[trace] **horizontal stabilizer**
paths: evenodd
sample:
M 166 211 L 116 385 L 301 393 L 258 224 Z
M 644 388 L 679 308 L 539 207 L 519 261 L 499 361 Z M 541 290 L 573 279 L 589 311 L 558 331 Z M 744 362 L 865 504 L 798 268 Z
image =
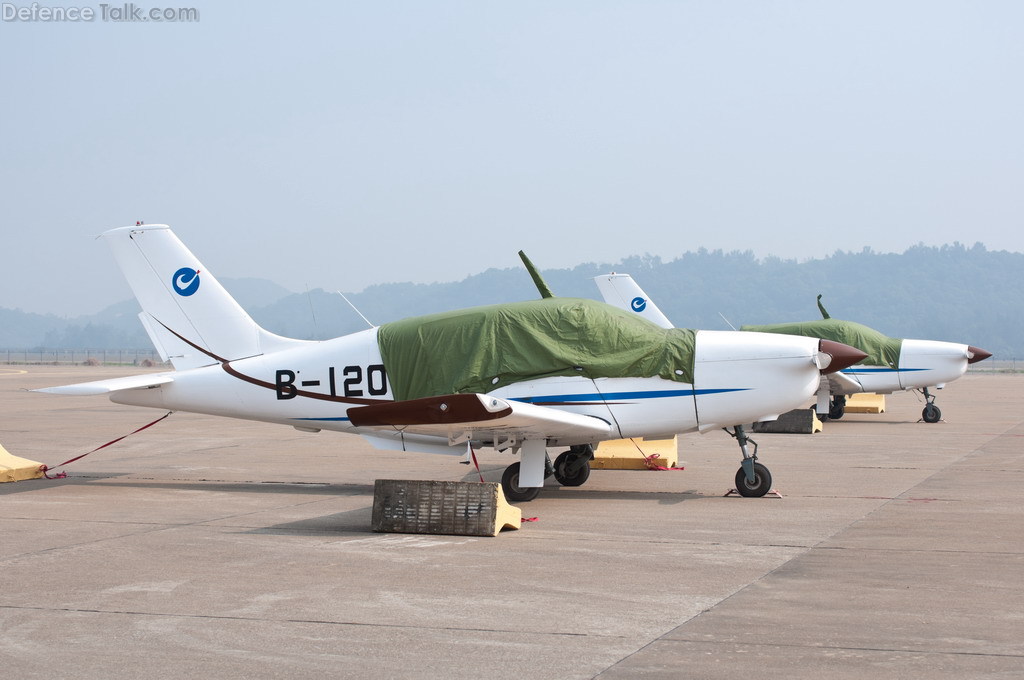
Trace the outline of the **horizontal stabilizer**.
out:
M 36 389 L 31 391 L 55 394 L 77 396 L 89 396 L 107 394 L 124 390 L 153 388 L 165 384 L 173 382 L 173 374 L 162 373 L 133 376 L 60 386 Z

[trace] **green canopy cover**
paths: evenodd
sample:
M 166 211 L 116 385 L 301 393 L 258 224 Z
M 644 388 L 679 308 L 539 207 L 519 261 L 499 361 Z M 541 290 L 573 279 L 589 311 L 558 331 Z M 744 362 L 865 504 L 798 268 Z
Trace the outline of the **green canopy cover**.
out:
M 552 297 L 533 301 L 480 307 L 407 319 L 379 326 L 378 342 L 395 398 L 401 400 L 453 393 L 485 393 L 516 382 L 552 376 L 621 377 L 658 377 L 682 383 L 693 383 L 695 331 L 686 329 L 663 329 L 631 313 L 600 302 L 584 299 Z
M 829 318 L 815 321 L 759 325 L 742 325 L 740 331 L 763 332 L 822 338 L 839 342 L 858 348 L 869 355 L 857 365 L 885 366 L 894 369 L 898 369 L 902 339 L 891 338 L 871 328 L 858 323 Z

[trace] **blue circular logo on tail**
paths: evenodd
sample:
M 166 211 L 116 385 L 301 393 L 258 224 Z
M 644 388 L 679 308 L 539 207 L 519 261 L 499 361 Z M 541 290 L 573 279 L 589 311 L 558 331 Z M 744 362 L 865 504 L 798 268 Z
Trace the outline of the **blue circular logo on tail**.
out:
M 642 297 L 635 297 L 631 302 L 631 309 L 635 312 L 639 313 L 644 311 L 646 307 L 647 301 Z
M 198 290 L 200 283 L 199 272 L 191 268 L 186 267 L 182 267 L 173 274 L 172 281 L 172 286 L 175 292 L 182 296 L 191 296 Z

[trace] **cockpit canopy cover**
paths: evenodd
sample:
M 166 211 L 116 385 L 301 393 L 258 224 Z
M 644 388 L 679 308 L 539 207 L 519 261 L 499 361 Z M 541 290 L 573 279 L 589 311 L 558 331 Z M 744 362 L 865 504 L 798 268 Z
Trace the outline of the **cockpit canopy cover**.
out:
M 764 332 L 823 338 L 856 347 L 869 355 L 859 365 L 883 366 L 895 369 L 899 368 L 899 358 L 903 339 L 891 338 L 871 328 L 858 323 L 830 318 L 816 321 L 758 325 L 745 325 L 741 327 L 742 331 Z
M 531 301 L 474 308 L 407 319 L 379 326 L 378 342 L 395 398 L 401 400 L 453 393 L 485 393 L 516 382 L 552 376 L 621 377 L 658 377 L 682 383 L 693 383 L 695 331 L 686 329 L 663 329 L 631 313 L 593 300 L 555 297 Z

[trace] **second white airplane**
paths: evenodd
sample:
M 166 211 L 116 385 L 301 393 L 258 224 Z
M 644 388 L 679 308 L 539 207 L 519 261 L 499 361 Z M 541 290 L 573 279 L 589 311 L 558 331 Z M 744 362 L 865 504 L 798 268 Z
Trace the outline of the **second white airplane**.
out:
M 741 326 L 741 332 L 775 333 L 825 338 L 853 346 L 865 352 L 865 358 L 857 364 L 829 374 L 823 381 L 816 398 L 816 410 L 820 417 L 838 419 L 844 415 L 846 396 L 864 392 L 882 394 L 905 390 L 919 390 L 927 401 L 921 415 L 924 422 L 935 423 L 941 419 L 941 411 L 934 403 L 935 397 L 929 390 L 933 387 L 939 389 L 962 376 L 969 365 L 993 356 L 989 352 L 970 345 L 940 341 L 892 338 L 862 324 L 830 318 L 818 298 L 823 319 L 807 322 Z M 628 309 L 666 329 L 673 325 L 628 274 L 609 274 L 594 279 L 606 302 L 622 309 Z

